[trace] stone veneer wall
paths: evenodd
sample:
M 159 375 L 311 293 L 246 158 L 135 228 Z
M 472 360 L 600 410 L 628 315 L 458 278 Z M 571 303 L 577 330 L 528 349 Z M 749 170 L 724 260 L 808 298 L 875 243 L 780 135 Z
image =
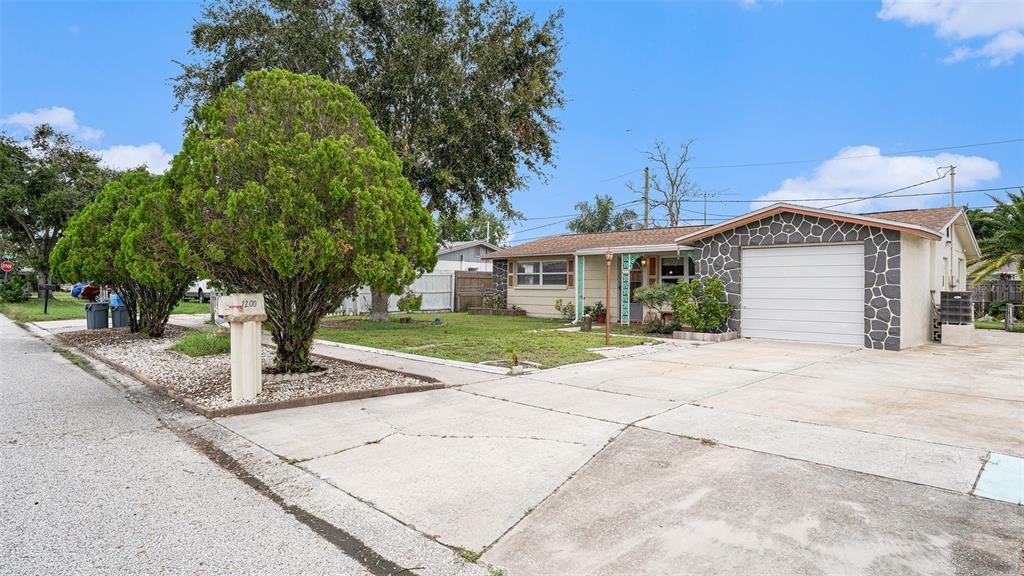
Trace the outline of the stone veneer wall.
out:
M 494 290 L 501 294 L 503 303 L 505 302 L 507 308 L 508 268 L 508 260 L 500 259 L 502 260 L 494 260 L 492 264 L 492 281 Z
M 728 322 L 729 330 L 738 331 L 740 326 L 741 247 L 798 244 L 813 244 L 863 241 L 865 250 L 864 311 L 864 345 L 869 348 L 895 350 L 900 349 L 900 233 L 895 231 L 791 213 L 780 213 L 695 242 L 693 256 L 698 277 L 717 277 L 723 279 L 728 300 L 735 308 Z

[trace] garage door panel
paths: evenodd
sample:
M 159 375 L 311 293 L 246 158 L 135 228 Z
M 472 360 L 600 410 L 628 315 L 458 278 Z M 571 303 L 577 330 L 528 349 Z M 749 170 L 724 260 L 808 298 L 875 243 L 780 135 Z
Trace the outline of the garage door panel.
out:
M 771 331 L 751 330 L 748 332 L 744 332 L 744 337 L 784 340 L 805 341 L 861 346 L 864 344 L 864 337 L 862 332 L 856 335 L 852 334 L 839 334 L 769 330 Z
M 863 302 L 864 288 L 804 288 L 759 288 L 751 290 L 741 290 L 741 297 L 749 295 L 754 297 L 785 300 L 852 300 L 856 299 Z
M 864 265 L 859 263 L 854 265 L 824 265 L 816 267 L 796 266 L 772 266 L 745 267 L 743 271 L 743 279 L 758 278 L 815 277 L 854 277 L 863 279 L 864 271 Z
M 742 302 L 742 309 L 745 311 L 749 309 L 775 309 L 785 311 L 805 310 L 826 312 L 831 311 L 857 311 L 862 315 L 864 309 L 862 301 L 856 302 L 849 300 L 810 300 L 796 299 L 786 300 L 743 297 Z
M 743 254 L 750 254 L 757 253 L 758 258 L 771 258 L 801 256 L 819 257 L 826 253 L 830 255 L 863 255 L 863 241 L 854 243 L 812 244 L 777 245 L 764 247 L 750 246 L 743 248 Z
M 794 277 L 779 276 L 771 277 L 755 277 L 751 278 L 744 275 L 742 279 L 743 285 L 747 290 L 756 289 L 771 289 L 798 280 L 801 289 L 852 289 L 863 290 L 864 285 L 863 270 L 855 276 L 838 276 L 822 277 L 816 276 Z
M 864 312 L 863 307 L 853 310 L 832 310 L 828 311 L 800 309 L 792 310 L 768 309 L 760 309 L 745 307 L 743 311 L 743 317 L 744 327 L 748 326 L 747 320 L 785 321 L 790 320 L 820 322 L 833 322 L 863 325 Z
M 864 313 L 864 273 L 863 244 L 744 248 L 741 253 L 741 335 L 748 337 L 800 340 L 857 345 L 863 345 Z

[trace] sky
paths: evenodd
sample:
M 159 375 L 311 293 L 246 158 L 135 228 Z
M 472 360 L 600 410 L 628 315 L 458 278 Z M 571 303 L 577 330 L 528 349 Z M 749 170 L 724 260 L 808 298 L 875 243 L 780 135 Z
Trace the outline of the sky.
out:
M 555 165 L 511 196 L 513 206 L 529 218 L 512 226 L 514 242 L 562 232 L 575 203 L 606 193 L 622 204 L 639 199 L 625 185 L 641 182 L 647 151 L 659 140 L 674 152 L 692 138 L 689 178 L 701 189 L 719 194 L 707 203 L 708 222 L 718 221 L 782 199 L 826 207 L 840 200 L 812 200 L 870 196 L 939 177 L 943 166 L 956 165 L 956 188 L 963 191 L 1024 185 L 1024 2 L 965 2 L 958 0 L 856 2 L 745 1 L 709 2 L 520 2 L 521 9 L 541 17 L 563 8 L 562 86 L 568 103 L 560 112 Z M 0 1 L 0 129 L 19 138 L 42 120 L 74 135 L 79 143 L 97 151 L 108 165 L 125 168 L 144 163 L 159 173 L 180 148 L 185 111 L 175 111 L 170 79 L 179 70 L 174 60 L 189 60 L 189 30 L 202 5 L 192 2 L 14 2 Z M 936 193 L 850 203 L 838 209 L 860 212 L 948 205 L 949 181 L 945 178 L 893 194 Z M 985 192 L 962 192 L 957 204 L 991 206 Z M 703 222 L 703 203 L 685 203 L 687 224 Z M 655 224 L 665 224 L 665 214 L 654 212 Z

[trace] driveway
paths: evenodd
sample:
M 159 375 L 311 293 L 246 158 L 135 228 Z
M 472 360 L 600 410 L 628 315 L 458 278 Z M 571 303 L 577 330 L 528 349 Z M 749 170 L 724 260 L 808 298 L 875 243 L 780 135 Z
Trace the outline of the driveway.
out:
M 820 574 L 1019 574 L 1024 518 L 1018 495 L 1024 483 L 1024 335 L 980 331 L 978 346 L 967 350 L 935 345 L 897 353 L 839 346 L 744 340 L 701 346 L 665 344 L 642 356 L 596 361 L 513 378 L 497 377 L 451 389 L 221 419 L 224 425 L 403 522 L 450 545 L 485 552 L 483 558 L 516 574 L 671 574 L 684 564 L 699 573 Z

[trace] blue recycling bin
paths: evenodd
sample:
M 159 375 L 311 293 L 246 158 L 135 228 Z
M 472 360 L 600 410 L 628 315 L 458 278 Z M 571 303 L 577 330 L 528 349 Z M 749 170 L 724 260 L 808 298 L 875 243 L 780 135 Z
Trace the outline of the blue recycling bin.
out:
M 87 329 L 91 330 L 96 329 L 104 329 L 108 328 L 108 320 L 109 304 L 105 302 L 92 302 L 85 305 L 87 325 Z

